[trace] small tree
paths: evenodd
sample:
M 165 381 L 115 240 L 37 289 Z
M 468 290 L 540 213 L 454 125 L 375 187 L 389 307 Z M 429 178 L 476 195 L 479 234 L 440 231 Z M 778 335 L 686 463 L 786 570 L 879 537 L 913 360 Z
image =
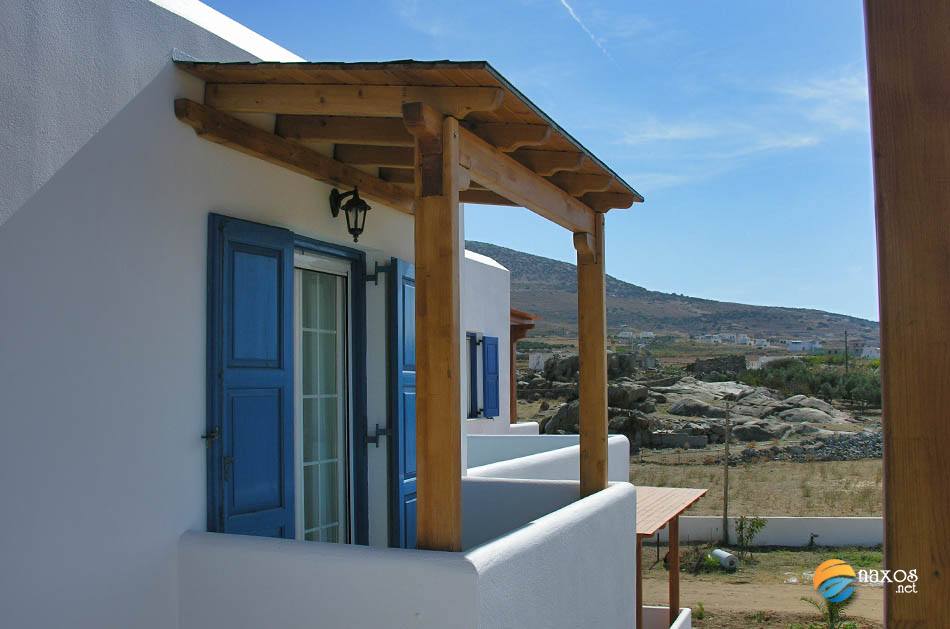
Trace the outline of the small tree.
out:
M 748 518 L 745 516 L 740 516 L 737 520 L 735 526 L 739 558 L 741 559 L 746 556 L 751 559 L 753 558 L 751 549 L 754 539 L 761 530 L 765 528 L 767 522 L 763 518 L 757 517 Z
M 808 626 L 824 629 L 856 629 L 856 623 L 845 621 L 844 611 L 854 600 L 856 595 L 853 595 L 845 600 L 837 603 L 824 600 L 820 601 L 806 597 L 802 597 L 802 601 L 809 603 L 817 609 L 821 617 L 821 624 L 818 625 L 812 624 Z

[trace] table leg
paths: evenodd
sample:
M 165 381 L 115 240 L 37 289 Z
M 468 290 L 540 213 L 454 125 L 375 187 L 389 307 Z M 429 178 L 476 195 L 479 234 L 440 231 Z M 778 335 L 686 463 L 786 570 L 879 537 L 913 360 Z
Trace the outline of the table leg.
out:
M 668 530 L 669 544 L 668 542 L 669 552 L 669 624 L 672 625 L 675 621 L 679 613 L 679 585 L 680 571 L 679 548 L 679 517 L 678 515 L 670 520 Z

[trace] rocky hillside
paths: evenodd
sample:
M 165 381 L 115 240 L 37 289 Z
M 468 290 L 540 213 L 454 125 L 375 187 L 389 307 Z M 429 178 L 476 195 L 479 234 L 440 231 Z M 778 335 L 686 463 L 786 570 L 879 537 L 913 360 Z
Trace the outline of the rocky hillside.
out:
M 737 332 L 756 336 L 780 338 L 814 338 L 829 335 L 840 336 L 846 328 L 852 337 L 875 341 L 880 336 L 878 323 L 858 318 L 810 309 L 757 306 L 710 300 L 653 291 L 607 276 L 607 311 L 608 325 L 612 330 L 624 325 L 657 333 L 690 334 Z M 577 323 L 576 300 L 576 270 L 574 265 L 482 242 L 466 241 L 466 247 L 470 250 L 492 257 L 511 271 L 512 291 L 512 306 L 538 314 L 542 319 L 538 327 L 539 333 L 575 333 Z

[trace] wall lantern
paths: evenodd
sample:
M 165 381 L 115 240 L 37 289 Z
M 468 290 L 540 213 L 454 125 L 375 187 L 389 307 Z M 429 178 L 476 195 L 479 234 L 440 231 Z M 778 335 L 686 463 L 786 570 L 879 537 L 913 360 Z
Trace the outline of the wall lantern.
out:
M 368 203 L 359 197 L 357 187 L 349 192 L 341 193 L 335 188 L 331 191 L 329 199 L 332 216 L 337 217 L 342 209 L 345 214 L 348 232 L 353 236 L 354 242 L 358 242 L 358 238 L 365 226 L 366 214 L 371 208 Z

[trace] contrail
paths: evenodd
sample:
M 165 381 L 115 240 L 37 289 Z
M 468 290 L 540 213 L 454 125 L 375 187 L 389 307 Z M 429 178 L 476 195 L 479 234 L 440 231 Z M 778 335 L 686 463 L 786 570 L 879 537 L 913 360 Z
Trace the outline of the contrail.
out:
M 578 16 L 570 4 L 565 0 L 560 0 L 561 5 L 566 9 L 570 16 L 590 38 L 601 51 L 612 61 L 614 61 L 613 57 L 594 34 Z

